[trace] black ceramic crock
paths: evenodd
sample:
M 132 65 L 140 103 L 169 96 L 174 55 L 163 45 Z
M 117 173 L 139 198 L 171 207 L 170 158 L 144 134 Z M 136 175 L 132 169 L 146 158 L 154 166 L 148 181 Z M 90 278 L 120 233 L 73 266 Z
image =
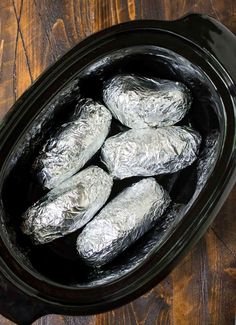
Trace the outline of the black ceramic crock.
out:
M 199 240 L 215 217 L 235 182 L 236 170 L 236 37 L 220 23 L 212 18 L 203 15 L 191 14 L 179 20 L 169 22 L 148 20 L 129 22 L 112 27 L 91 36 L 76 46 L 45 72 L 41 76 L 18 100 L 1 123 L 0 136 L 0 176 L 1 197 L 0 262 L 0 313 L 19 324 L 29 324 L 40 316 L 52 313 L 75 315 L 83 315 L 102 312 L 124 304 L 144 293 L 163 279 L 184 254 Z M 27 245 L 24 256 L 24 244 L 18 235 L 17 223 L 9 211 L 16 206 L 17 194 L 13 182 L 5 189 L 9 166 L 14 165 L 12 154 L 17 148 L 19 140 L 31 126 L 36 116 L 54 95 L 71 80 L 81 77 L 82 92 L 86 95 L 98 96 L 97 92 L 103 79 L 111 74 L 122 71 L 146 73 L 184 81 L 192 90 L 195 97 L 195 107 L 190 115 L 191 124 L 203 134 L 216 127 L 220 133 L 220 148 L 215 166 L 205 186 L 186 214 L 167 239 L 136 267 L 126 274 L 102 285 L 81 285 L 76 279 L 65 281 L 57 277 L 57 269 L 47 274 L 26 260 L 32 246 Z M 53 267 L 46 256 L 37 256 L 36 250 L 31 257 L 44 263 L 43 271 Z M 176 185 L 176 193 L 186 196 L 191 190 L 191 186 L 187 190 L 182 182 Z M 70 268 L 71 262 L 61 256 L 61 268 Z M 183 67 L 191 63 L 191 76 Z M 85 271 L 81 271 L 81 277 L 86 277 Z M 60 268 L 60 257 L 58 257 L 58 272 Z M 79 280 L 80 274 L 79 268 L 77 274 Z

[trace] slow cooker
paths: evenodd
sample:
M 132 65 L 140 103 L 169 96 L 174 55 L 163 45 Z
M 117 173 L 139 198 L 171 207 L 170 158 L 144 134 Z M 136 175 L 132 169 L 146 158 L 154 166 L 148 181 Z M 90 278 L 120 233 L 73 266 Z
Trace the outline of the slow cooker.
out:
M 156 285 L 166 276 L 179 260 L 203 235 L 226 199 L 236 180 L 236 37 L 218 21 L 206 15 L 191 14 L 175 21 L 140 20 L 117 25 L 92 35 L 77 45 L 41 75 L 17 101 L 1 123 L 0 134 L 0 184 L 1 188 L 0 221 L 0 288 L 1 292 L 0 313 L 19 324 L 29 324 L 39 317 L 51 313 L 74 315 L 84 315 L 103 312 L 131 301 Z M 192 92 L 194 98 L 192 107 L 185 121 L 199 131 L 204 140 L 213 132 L 218 132 L 218 146 L 213 163 L 205 176 L 205 181 L 199 192 L 197 185 L 196 163 L 178 173 L 161 178 L 162 183 L 168 185 L 172 200 L 187 206 L 184 214 L 165 236 L 162 241 L 145 250 L 152 233 L 146 234 L 120 257 L 109 264 L 106 269 L 95 272 L 81 262 L 71 247 L 75 234 L 41 247 L 35 247 L 20 231 L 20 216 L 29 204 L 42 194 L 35 184 L 31 181 L 30 166 L 38 148 L 50 130 L 61 123 L 70 109 L 75 103 L 75 92 L 78 88 L 82 95 L 101 100 L 101 90 L 103 82 L 113 74 L 122 73 L 136 73 L 184 82 Z M 141 258 L 136 258 L 142 250 Z M 203 141 L 201 151 L 205 150 Z

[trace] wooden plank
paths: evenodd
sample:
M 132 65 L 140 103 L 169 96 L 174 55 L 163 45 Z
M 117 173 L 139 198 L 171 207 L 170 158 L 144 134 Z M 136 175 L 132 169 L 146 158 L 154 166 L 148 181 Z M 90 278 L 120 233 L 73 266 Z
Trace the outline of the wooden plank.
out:
M 0 7 L 0 118 L 4 115 L 14 102 L 40 73 L 75 44 L 92 33 L 118 23 L 136 19 L 176 19 L 189 12 L 200 12 L 209 14 L 223 22 L 229 28 L 236 33 L 236 1 L 230 0 L 90 0 L 1 0 Z M 49 315 L 35 322 L 35 325 L 117 325 L 188 324 L 233 324 L 236 304 L 236 223 L 234 219 L 235 213 L 236 189 L 235 187 L 230 196 L 211 227 L 205 236 L 164 281 L 150 292 L 129 304 L 118 309 L 97 316 L 79 317 L 72 317 L 56 315 Z M 9 325 L 13 323 L 0 316 L 0 325 Z
M 235 190 L 233 190 L 229 196 L 227 202 L 224 207 L 220 212 L 214 223 L 211 227 L 215 234 L 215 235 L 229 251 L 231 251 L 232 255 L 236 258 L 236 237 L 235 233 L 236 229 L 236 225 L 235 218 L 232 216 L 235 216 Z
M 17 19 L 19 27 L 19 37 L 21 38 L 22 44 L 26 59 L 27 66 L 31 81 L 35 80 L 44 69 L 48 66 L 49 62 L 45 62 L 45 54 L 47 51 L 48 41 L 42 23 L 38 17 L 37 13 L 36 8 L 33 1 L 13 0 L 13 6 L 17 15 L 17 7 L 18 9 L 19 15 Z
M 14 10 L 11 4 L 6 0 L 2 0 L 0 7 L 0 45 L 1 43 L 0 52 L 0 83 L 1 87 L 0 96 L 0 118 L 2 118 L 12 105 L 14 102 L 14 88 L 15 90 L 14 81 L 14 67 L 16 63 L 16 56 L 17 34 L 17 25 L 15 17 Z

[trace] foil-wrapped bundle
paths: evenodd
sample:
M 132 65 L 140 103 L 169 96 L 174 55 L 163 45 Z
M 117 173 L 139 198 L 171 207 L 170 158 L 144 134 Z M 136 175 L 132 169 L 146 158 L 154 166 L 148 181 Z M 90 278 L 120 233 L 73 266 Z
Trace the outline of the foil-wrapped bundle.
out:
M 170 203 L 170 198 L 167 192 L 158 184 L 154 178 L 148 178 L 140 181 L 125 189 L 102 209 L 100 213 L 89 223 L 86 226 L 78 237 L 77 242 L 77 249 L 82 259 L 88 264 L 94 266 L 100 266 L 110 261 L 132 244 L 154 225 L 156 221 L 163 213 Z
M 123 124 L 131 128 L 136 128 L 159 127 L 173 125 L 182 119 L 189 109 L 192 103 L 192 99 L 190 91 L 183 83 L 155 78 L 150 78 L 132 75 L 117 75 L 106 82 L 103 91 L 103 100 L 114 116 L 116 118 Z
M 52 190 L 44 197 L 27 210 L 23 216 L 22 230 L 25 234 L 30 235 L 35 244 L 43 244 L 68 234 L 84 226 L 106 202 L 110 194 L 113 183 L 112 177 L 100 168 L 96 166 L 91 166 L 68 179 L 62 183 L 56 188 Z
M 121 179 L 133 176 L 152 176 L 167 173 L 173 173 L 186 167 L 192 164 L 197 157 L 201 141 L 201 137 L 199 133 L 188 127 L 174 126 L 155 129 L 132 129 L 118 134 L 107 139 L 102 147 L 101 158 L 113 176 L 117 178 Z
M 135 243 L 135 247 L 131 247 L 126 250 L 122 255 L 122 260 L 121 258 L 114 261 L 105 267 L 101 268 L 93 268 L 88 276 L 90 281 L 89 282 L 89 286 L 100 285 L 105 284 L 111 281 L 113 281 L 125 275 L 137 267 L 146 259 L 152 254 L 154 250 L 161 246 L 162 244 L 174 230 L 179 221 L 182 219 L 185 205 L 179 204 L 174 203 L 169 206 L 163 215 L 159 218 L 154 227 L 145 234 Z
M 62 125 L 60 129 L 47 141 L 33 165 L 33 168 L 36 172 L 39 182 L 46 188 L 51 189 L 55 187 L 65 180 L 73 175 L 81 169 L 84 165 L 99 149 L 102 145 L 109 131 L 112 117 L 106 107 L 90 99 L 83 99 L 78 102 L 74 113 L 69 122 Z

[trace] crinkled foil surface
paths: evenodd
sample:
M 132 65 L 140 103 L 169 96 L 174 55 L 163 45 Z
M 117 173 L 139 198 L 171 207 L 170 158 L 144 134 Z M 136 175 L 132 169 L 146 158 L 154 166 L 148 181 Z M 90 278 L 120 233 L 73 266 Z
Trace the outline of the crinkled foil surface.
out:
M 101 268 L 93 268 L 89 274 L 89 286 L 100 285 L 113 281 L 125 275 L 138 266 L 148 258 L 158 246 L 159 246 L 167 239 L 183 216 L 183 211 L 184 205 L 180 204 L 173 204 L 163 215 L 157 222 L 157 225 L 150 230 L 142 237 L 135 243 L 135 250 L 130 247 L 122 254 L 122 258 L 116 258 L 112 263 Z
M 153 252 L 159 246 L 174 232 L 175 228 L 189 210 L 209 178 L 217 160 L 219 145 L 219 132 L 215 131 L 208 135 L 204 141 L 204 147 L 197 162 L 197 174 L 196 189 L 194 195 L 187 204 L 173 203 L 167 210 L 160 219 L 158 219 L 157 224 L 135 243 L 135 250 L 131 247 L 126 250 L 122 255 L 122 258 L 117 258 L 110 264 L 106 265 L 101 268 L 93 268 L 88 275 L 89 280 L 88 284 L 89 286 L 100 285 L 113 281 L 127 274 L 146 260 Z
M 29 208 L 23 216 L 24 221 L 23 222 L 22 229 L 25 234 L 30 235 L 36 244 L 43 244 L 70 233 L 84 226 L 96 213 L 105 203 L 110 194 L 113 182 L 112 177 L 100 168 L 95 166 L 91 166 L 75 175 L 51 191 L 42 199 Z
M 201 141 L 201 137 L 199 133 L 187 127 L 173 126 L 154 129 L 133 129 L 116 135 L 107 139 L 104 144 L 101 153 L 101 158 L 113 176 L 120 179 L 133 176 L 152 176 L 165 173 L 173 173 L 184 168 L 193 163 L 197 156 Z
M 134 242 L 153 226 L 155 222 L 163 213 L 170 203 L 170 199 L 168 193 L 158 184 L 154 178 L 147 178 L 136 183 L 122 191 L 119 195 L 106 205 L 98 215 L 86 226 L 78 237 L 77 244 L 77 250 L 86 263 L 93 266 L 100 266 L 110 261 Z
M 84 165 L 99 149 L 102 145 L 109 131 L 111 122 L 111 115 L 106 107 L 90 99 L 80 100 L 71 119 L 68 123 L 62 125 L 55 135 L 48 140 L 34 163 L 33 167 L 37 174 L 37 177 L 39 181 L 45 188 L 52 189 L 71 176 L 80 170 Z
M 103 90 L 103 98 L 106 105 L 117 119 L 123 124 L 131 128 L 136 128 L 159 127 L 173 125 L 182 119 L 189 109 L 192 102 L 191 94 L 188 88 L 183 83 L 154 78 L 150 78 L 132 75 L 118 75 L 107 81 Z

